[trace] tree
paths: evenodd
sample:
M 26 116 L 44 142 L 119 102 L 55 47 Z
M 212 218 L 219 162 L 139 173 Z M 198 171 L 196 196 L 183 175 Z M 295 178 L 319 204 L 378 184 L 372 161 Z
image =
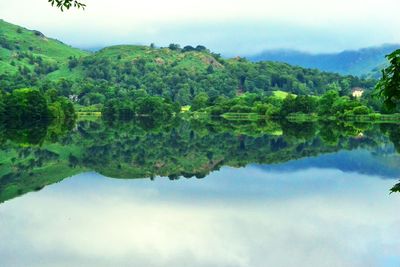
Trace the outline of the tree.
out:
M 192 105 L 191 110 L 194 111 L 207 107 L 209 102 L 209 97 L 206 93 L 202 92 L 197 95 L 194 97 Z
M 0 91 L 0 121 L 4 115 L 4 109 L 5 111 L 4 103 L 4 99 L 2 91 Z
M 382 77 L 378 84 L 377 83 L 376 89 L 378 90 L 378 94 L 383 98 L 384 104 L 387 108 L 392 109 L 396 108 L 400 101 L 400 50 L 398 50 L 387 56 L 390 63 L 390 65 L 382 71 Z
M 12 120 L 25 121 L 29 121 L 33 119 L 42 119 L 49 118 L 50 114 L 45 97 L 36 89 L 24 88 L 26 89 L 22 89 L 14 90 L 11 94 L 6 96 L 5 103 L 7 119 Z
M 282 116 L 286 116 L 291 113 L 296 112 L 296 99 L 294 95 L 288 94 L 283 101 L 283 103 L 280 111 L 280 115 Z
M 200 52 L 207 51 L 207 48 L 205 46 L 201 45 L 197 45 L 195 49 L 196 51 Z
M 335 102 L 339 99 L 339 95 L 337 91 L 335 91 L 331 90 L 327 92 L 320 98 L 319 102 L 318 113 L 321 115 L 332 115 L 332 107 Z
M 182 52 L 186 52 L 195 51 L 196 49 L 192 46 L 189 45 L 185 46 L 182 50 Z
M 175 51 L 180 49 L 180 45 L 179 44 L 175 44 L 171 43 L 168 48 L 171 50 Z
M 77 0 L 48 0 L 49 4 L 50 2 L 52 6 L 56 6 L 58 8 L 62 11 L 64 11 L 64 9 L 69 9 L 72 7 L 74 7 L 80 9 L 85 9 L 86 5 L 87 4 L 82 3 Z

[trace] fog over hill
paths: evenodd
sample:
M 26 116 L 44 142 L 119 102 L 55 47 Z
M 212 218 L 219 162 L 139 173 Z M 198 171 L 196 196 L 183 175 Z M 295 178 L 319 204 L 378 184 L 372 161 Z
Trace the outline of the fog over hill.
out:
M 247 57 L 253 61 L 278 61 L 309 68 L 316 68 L 325 71 L 336 72 L 341 74 L 345 74 L 361 76 L 365 75 L 380 78 L 380 70 L 384 67 L 387 62 L 385 56 L 400 48 L 400 44 L 386 44 L 376 47 L 363 48 L 358 50 L 348 50 L 338 53 L 329 53 L 315 54 L 293 50 L 267 50 L 261 53 Z

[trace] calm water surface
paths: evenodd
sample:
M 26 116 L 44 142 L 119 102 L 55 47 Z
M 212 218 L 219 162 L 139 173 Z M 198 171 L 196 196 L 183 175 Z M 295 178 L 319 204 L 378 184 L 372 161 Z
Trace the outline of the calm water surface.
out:
M 380 133 L 372 139 L 381 141 L 373 143 L 362 141 L 359 137 L 347 139 L 364 144 L 310 156 L 298 155 L 293 159 L 272 163 L 260 163 L 246 162 L 246 167 L 231 167 L 245 155 L 249 158 L 261 150 L 259 137 L 251 137 L 246 144 L 246 153 L 237 158 L 234 151 L 242 150 L 242 136 L 225 148 L 231 154 L 230 164 L 223 164 L 209 172 L 203 179 L 167 178 L 155 175 L 154 179 L 114 179 L 101 174 L 107 172 L 99 166 L 96 171 L 84 170 L 82 166 L 73 166 L 79 174 L 48 184 L 41 191 L 18 193 L 19 197 L 10 197 L 12 187 L 20 186 L 23 174 L 13 180 L 7 176 L 9 186 L 2 189 L 7 192 L 7 200 L 0 205 L 0 266 L 240 266 L 272 266 L 279 267 L 310 266 L 389 267 L 400 266 L 400 195 L 388 193 L 400 176 L 398 156 L 389 140 L 384 141 Z M 183 160 L 174 162 L 174 167 L 186 166 L 193 166 Z M 304 146 L 305 142 L 315 144 L 316 136 L 300 142 Z M 267 137 L 269 145 L 283 137 Z M 42 143 L 41 147 L 46 146 L 56 151 L 55 144 Z M 282 146 L 278 151 L 288 149 L 292 141 L 285 139 L 288 146 Z M 192 150 L 181 154 L 191 160 Z M 250 141 L 258 144 L 258 150 L 249 146 Z M 162 172 L 161 162 L 156 164 L 158 172 Z M 124 166 L 116 167 L 125 175 Z M 193 161 L 202 157 L 199 151 Z M 296 142 L 296 153 L 301 154 Z M 112 165 L 108 160 L 100 164 L 108 164 Z M 239 150 L 230 150 L 231 145 Z M 40 168 L 47 167 L 45 161 Z M 226 141 L 231 137 L 224 135 Z M 29 181 L 23 185 L 29 187 Z M 161 136 L 151 138 L 166 138 Z

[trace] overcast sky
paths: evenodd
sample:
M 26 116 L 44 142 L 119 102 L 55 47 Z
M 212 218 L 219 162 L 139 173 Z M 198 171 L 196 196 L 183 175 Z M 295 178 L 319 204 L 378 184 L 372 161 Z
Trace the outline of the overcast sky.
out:
M 398 13 L 400 6 L 399 0 L 227 0 L 167 0 L 138 1 L 132 0 L 80 0 L 88 5 L 86 11 L 76 10 L 63 13 L 50 7 L 46 0 L 0 0 L 0 17 L 7 21 L 32 29 L 40 30 L 47 35 L 61 40 L 71 45 L 85 48 L 117 44 L 149 44 L 153 42 L 157 45 L 164 46 L 172 42 L 187 45 L 203 44 L 215 51 L 228 55 L 246 55 L 273 48 L 296 49 L 311 52 L 330 52 L 379 45 L 385 43 L 400 43 L 400 17 Z

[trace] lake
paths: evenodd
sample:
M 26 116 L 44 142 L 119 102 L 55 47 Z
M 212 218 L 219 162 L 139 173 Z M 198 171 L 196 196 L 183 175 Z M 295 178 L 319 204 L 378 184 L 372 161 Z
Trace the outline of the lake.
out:
M 400 195 L 390 191 L 400 178 L 400 141 L 399 126 L 394 124 L 324 123 L 205 121 L 184 118 L 167 124 L 158 124 L 154 121 L 104 122 L 98 119 L 80 120 L 74 125 L 67 126 L 34 124 L 16 129 L 3 129 L 0 133 L 0 240 L 0 266 L 252 266 L 271 266 L 278 267 L 307 266 L 392 267 L 400 265 Z

